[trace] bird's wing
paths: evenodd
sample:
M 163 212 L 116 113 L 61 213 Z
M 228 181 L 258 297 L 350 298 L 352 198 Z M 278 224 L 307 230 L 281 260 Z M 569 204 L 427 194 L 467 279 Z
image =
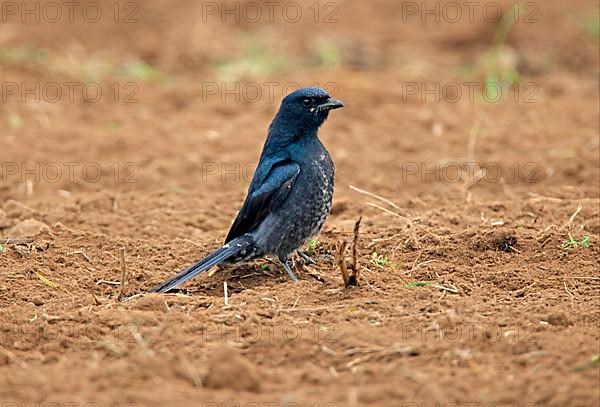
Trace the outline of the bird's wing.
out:
M 281 205 L 287 197 L 300 171 L 299 164 L 291 160 L 286 160 L 277 161 L 270 165 L 264 175 L 258 172 L 255 176 L 246 199 L 231 228 L 225 241 L 226 244 L 233 239 L 251 231 L 262 222 L 268 213 Z

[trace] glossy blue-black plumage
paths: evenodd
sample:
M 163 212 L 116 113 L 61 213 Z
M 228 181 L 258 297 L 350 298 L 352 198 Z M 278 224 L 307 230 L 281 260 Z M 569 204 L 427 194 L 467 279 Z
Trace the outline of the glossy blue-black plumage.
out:
M 250 185 L 246 199 L 225 240 L 225 245 L 182 272 L 155 288 L 153 292 L 165 292 L 217 264 L 240 262 L 266 255 L 276 255 L 283 263 L 290 277 L 296 278 L 285 262 L 288 257 L 311 237 L 318 233 L 330 211 L 333 192 L 334 168 L 330 155 L 317 137 L 318 129 L 327 118 L 330 110 L 344 107 L 341 102 L 330 97 L 326 91 L 318 88 L 305 88 L 292 93 L 283 99 L 279 110 L 271 124 L 256 171 Z

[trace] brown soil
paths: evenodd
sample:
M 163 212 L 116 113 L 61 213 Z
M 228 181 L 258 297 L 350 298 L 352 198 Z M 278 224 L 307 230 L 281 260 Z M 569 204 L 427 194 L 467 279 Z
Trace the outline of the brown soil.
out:
M 479 62 L 501 28 L 475 14 L 475 21 L 421 23 L 419 15 L 402 22 L 402 1 L 340 1 L 335 23 L 314 23 L 312 13 L 295 25 L 277 17 L 274 22 L 202 20 L 199 2 L 154 0 L 138 4 L 137 23 L 114 23 L 111 16 L 95 24 L 83 20 L 21 23 L 15 16 L 0 25 L 0 75 L 5 83 L 97 82 L 105 93 L 95 104 L 76 93 L 73 101 L 39 102 L 3 93 L 0 118 L 2 172 L 0 226 L 4 242 L 0 256 L 0 399 L 5 403 L 95 403 L 100 406 L 194 404 L 320 406 L 444 405 L 595 406 L 599 404 L 600 209 L 599 204 L 598 39 L 588 32 L 598 15 L 597 1 L 539 1 L 535 23 L 514 23 L 500 53 L 504 69 L 518 71 L 521 84 L 535 84 L 537 103 L 524 103 L 528 91 L 495 104 L 463 96 L 455 103 L 405 95 L 406 83 L 482 82 L 487 71 Z M 142 296 L 121 304 L 119 247 L 125 246 L 126 295 L 142 293 L 219 245 L 244 197 L 252 169 L 285 83 L 332 83 L 347 108 L 334 112 L 320 133 L 337 165 L 335 207 L 314 250 L 317 266 L 304 266 L 297 260 L 301 281 L 293 285 L 276 265 L 263 261 L 201 276 L 175 294 Z M 204 83 L 224 80 L 241 84 L 277 82 L 274 101 L 201 96 Z M 344 289 L 335 257 L 341 241 L 351 241 L 354 223 L 361 215 L 359 287 Z M 130 82 L 138 86 L 137 103 L 124 103 Z M 116 101 L 109 87 L 116 82 L 122 91 Z M 124 73 L 133 60 L 142 71 Z M 288 60 L 280 67 L 270 62 L 274 57 Z M 223 287 L 228 283 L 228 304 L 224 304 Z M 390 201 L 355 191 L 351 185 Z M 108 14 L 112 2 L 98 2 Z M 66 163 L 77 163 L 71 177 Z M 306 14 L 312 2 L 300 2 Z M 501 2 L 505 11 L 514 2 Z

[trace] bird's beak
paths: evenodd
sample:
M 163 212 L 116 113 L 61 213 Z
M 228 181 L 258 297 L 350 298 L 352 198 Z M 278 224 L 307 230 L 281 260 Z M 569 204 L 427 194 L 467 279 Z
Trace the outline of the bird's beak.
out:
M 344 103 L 342 101 L 332 98 L 328 98 L 325 102 L 319 105 L 318 108 L 321 111 L 326 111 L 340 108 L 344 107 Z

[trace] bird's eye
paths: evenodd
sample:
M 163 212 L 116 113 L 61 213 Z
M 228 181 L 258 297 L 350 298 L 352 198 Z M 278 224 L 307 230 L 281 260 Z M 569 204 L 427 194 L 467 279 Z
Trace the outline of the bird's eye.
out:
M 306 106 L 310 106 L 311 104 L 312 103 L 310 99 L 304 99 L 302 102 L 303 105 Z

